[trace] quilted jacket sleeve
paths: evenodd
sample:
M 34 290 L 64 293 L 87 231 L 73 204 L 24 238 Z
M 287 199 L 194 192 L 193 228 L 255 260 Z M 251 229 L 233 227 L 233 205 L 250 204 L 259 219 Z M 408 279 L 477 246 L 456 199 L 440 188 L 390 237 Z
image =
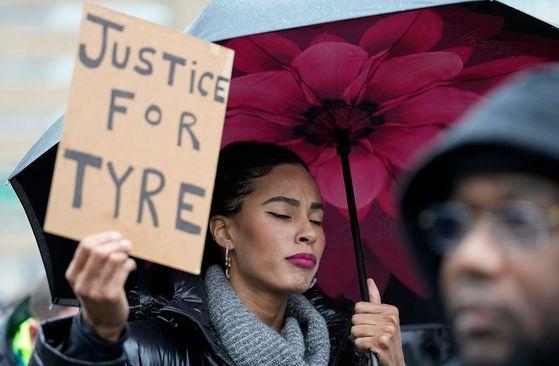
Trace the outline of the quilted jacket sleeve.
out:
M 42 323 L 40 330 L 32 357 L 31 356 L 30 365 L 108 365 L 125 365 L 127 359 L 123 346 L 128 336 L 128 330 L 126 329 L 119 340 L 115 342 L 108 342 L 97 335 L 93 328 L 84 321 L 80 313 L 73 317 L 53 320 Z

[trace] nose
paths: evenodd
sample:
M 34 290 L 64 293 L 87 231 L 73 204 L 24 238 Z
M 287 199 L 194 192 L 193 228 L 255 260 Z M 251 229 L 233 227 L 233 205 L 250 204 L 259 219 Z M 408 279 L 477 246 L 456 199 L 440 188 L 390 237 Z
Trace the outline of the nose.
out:
M 297 233 L 295 239 L 296 243 L 301 244 L 313 245 L 317 240 L 318 235 L 315 229 L 311 223 L 308 218 L 304 217 L 299 220 Z
M 506 261 L 505 254 L 502 247 L 494 242 L 499 239 L 492 234 L 491 223 L 486 219 L 481 219 L 475 223 L 466 235 L 456 247 L 444 257 L 442 275 L 448 280 L 454 280 L 458 278 L 473 280 L 485 280 L 494 278 L 499 276 L 506 267 Z

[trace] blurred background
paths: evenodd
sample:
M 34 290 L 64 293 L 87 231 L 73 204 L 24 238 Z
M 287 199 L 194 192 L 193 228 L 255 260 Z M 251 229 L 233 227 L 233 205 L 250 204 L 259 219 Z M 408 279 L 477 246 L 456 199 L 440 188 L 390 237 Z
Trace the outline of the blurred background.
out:
M 11 187 L 5 183 L 9 174 L 24 154 L 51 123 L 64 113 L 75 54 L 77 50 L 77 34 L 81 20 L 82 0 L 0 0 L 0 182 L 0 286 L 0 312 L 4 305 L 23 295 L 44 271 L 33 235 L 23 210 Z M 110 1 L 95 1 L 95 3 L 178 30 L 183 30 L 210 0 L 114 0 Z M 559 0 L 506 0 L 506 2 L 559 26 Z
M 35 240 L 23 209 L 11 187 L 5 184 L 10 173 L 34 142 L 65 110 L 77 45 L 77 36 L 81 19 L 83 2 L 78 0 L 0 0 L 0 197 L 0 312 L 5 305 L 23 295 L 44 271 Z M 196 17 L 209 0 L 114 0 L 110 1 L 94 1 L 98 4 L 181 31 Z

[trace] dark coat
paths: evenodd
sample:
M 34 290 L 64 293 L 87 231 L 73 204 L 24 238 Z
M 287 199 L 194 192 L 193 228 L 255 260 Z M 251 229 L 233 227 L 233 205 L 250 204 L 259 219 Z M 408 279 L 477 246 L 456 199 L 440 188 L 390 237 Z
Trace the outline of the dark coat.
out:
M 87 357 L 88 361 L 84 361 L 68 356 L 63 350 L 68 349 L 68 336 L 71 330 L 72 318 L 51 321 L 43 324 L 31 362 L 36 365 L 150 365 L 234 365 L 226 353 L 216 342 L 206 311 L 206 297 L 204 285 L 200 277 L 174 271 L 170 279 L 163 279 L 161 273 L 152 273 L 150 281 L 142 280 L 145 288 L 130 291 L 131 316 L 128 325 L 128 336 L 124 344 L 125 354 L 119 358 L 103 362 L 94 356 Z M 328 327 L 331 346 L 330 365 L 366 365 L 367 355 L 355 347 L 350 336 L 351 318 L 353 311 L 353 303 L 346 300 L 334 300 L 327 298 L 319 288 L 315 287 L 305 294 L 325 319 Z M 172 286 L 166 290 L 159 287 L 156 294 L 150 288 L 155 283 L 170 283 Z M 94 348 L 100 345 L 93 342 L 87 346 Z M 90 354 L 95 355 L 96 351 L 92 349 Z

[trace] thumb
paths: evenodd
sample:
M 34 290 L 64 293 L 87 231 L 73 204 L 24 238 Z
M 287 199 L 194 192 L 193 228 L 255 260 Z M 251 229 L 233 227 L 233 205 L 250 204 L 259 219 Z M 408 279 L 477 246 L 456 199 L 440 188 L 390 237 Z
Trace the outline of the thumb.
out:
M 381 304 L 381 296 L 379 290 L 374 281 L 372 278 L 368 278 L 367 281 L 368 288 L 369 292 L 369 299 L 371 303 L 377 304 Z

